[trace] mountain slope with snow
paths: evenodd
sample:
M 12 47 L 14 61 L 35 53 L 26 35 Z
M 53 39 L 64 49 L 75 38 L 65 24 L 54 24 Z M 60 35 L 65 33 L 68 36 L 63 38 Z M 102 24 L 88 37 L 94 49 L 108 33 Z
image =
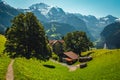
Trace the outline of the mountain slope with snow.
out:
M 1 0 L 0 1 L 0 19 L 1 17 L 0 26 L 0 32 L 4 33 L 3 32 L 5 31 L 6 27 L 9 27 L 11 23 L 12 18 L 21 12 L 25 13 L 28 12 L 33 12 L 38 19 L 43 23 L 50 23 L 54 22 L 58 23 L 62 25 L 63 24 L 67 24 L 74 27 L 76 29 L 74 30 L 83 31 L 87 33 L 87 34 L 92 40 L 97 39 L 101 36 L 100 35 L 101 31 L 105 28 L 104 27 L 116 21 L 119 21 L 119 19 L 111 15 L 105 16 L 107 17 L 96 18 L 95 16 L 91 15 L 85 16 L 85 15 L 69 13 L 65 12 L 62 8 L 51 6 L 48 5 L 43 3 L 39 3 L 31 5 L 28 9 L 16 9 L 7 4 Z
M 88 29 L 91 34 L 96 38 L 100 38 L 100 34 L 104 28 L 106 26 L 117 21 L 115 20 L 118 20 L 118 18 L 111 15 L 105 16 L 106 17 L 96 18 L 95 16 L 91 15 L 86 16 L 79 14 L 73 14 L 75 15 L 79 18 L 85 21 Z
M 75 27 L 76 30 L 81 31 L 85 31 L 92 40 L 93 40 L 93 38 L 88 29 L 87 28 L 86 23 L 81 19 L 80 19 L 73 14 L 69 13 L 66 13 L 62 8 L 49 6 L 47 4 L 41 3 L 36 3 L 38 4 L 34 4 L 29 7 L 29 9 L 21 9 L 22 12 L 33 12 L 37 17 L 40 21 L 48 23 L 50 22 L 54 22 L 68 24 L 74 27 Z
M 7 3 L 1 0 L 0 3 L 0 33 L 5 33 L 3 32 L 7 29 L 6 28 L 10 26 L 11 22 L 11 21 L 13 18 L 15 16 L 19 14 L 19 11 L 16 9 L 7 4 L 5 4 Z

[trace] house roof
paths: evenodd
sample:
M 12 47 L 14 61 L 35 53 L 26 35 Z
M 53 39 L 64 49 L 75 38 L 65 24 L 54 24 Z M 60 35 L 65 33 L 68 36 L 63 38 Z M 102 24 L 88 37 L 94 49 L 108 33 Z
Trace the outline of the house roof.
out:
M 64 58 L 64 60 L 68 61 L 72 61 L 72 59 L 68 58 Z
M 56 42 L 56 40 L 49 40 L 49 44 L 52 45 L 53 45 L 54 42 Z
M 75 53 L 71 51 L 69 52 L 64 52 L 65 55 L 72 59 L 78 59 L 78 55 Z
M 64 43 L 64 40 L 49 40 L 49 44 L 52 45 L 56 44 L 58 41 L 60 43 Z

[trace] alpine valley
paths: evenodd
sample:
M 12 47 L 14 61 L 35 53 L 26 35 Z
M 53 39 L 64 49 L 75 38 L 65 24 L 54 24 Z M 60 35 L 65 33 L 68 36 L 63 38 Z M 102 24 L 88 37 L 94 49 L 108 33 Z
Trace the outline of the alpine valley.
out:
M 66 33 L 74 31 L 82 31 L 86 32 L 90 39 L 94 41 L 100 37 L 100 34 L 104 28 L 106 26 L 117 21 L 115 20 L 118 20 L 118 18 L 111 15 L 108 15 L 104 17 L 98 18 L 92 15 L 88 15 L 88 16 L 77 13 L 72 13 L 65 12 L 62 8 L 51 6 L 48 5 L 43 3 L 39 3 L 31 5 L 28 9 L 17 9 L 13 7 L 12 7 L 5 2 L 1 1 L 0 2 L 0 33 L 4 33 L 7 28 L 11 25 L 10 23 L 13 18 L 14 17 L 20 13 L 33 12 L 35 15 L 42 23 L 43 24 L 49 39 L 61 39 Z
M 5 0 L 0 0 L 0 80 L 120 80 L 120 9 L 119 11 L 120 4 L 120 0 Z M 62 8 L 54 6 L 50 6 L 53 5 L 62 6 Z M 88 15 L 92 13 L 94 15 Z M 98 16 L 102 16 L 99 19 Z M 40 2 L 42 1 L 45 3 Z M 21 7 L 23 8 L 16 8 Z

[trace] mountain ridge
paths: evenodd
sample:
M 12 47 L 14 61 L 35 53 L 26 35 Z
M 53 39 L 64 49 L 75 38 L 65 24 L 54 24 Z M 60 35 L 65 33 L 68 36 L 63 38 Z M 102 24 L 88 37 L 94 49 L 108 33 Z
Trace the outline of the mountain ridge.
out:
M 40 21 L 47 22 L 55 22 L 69 24 L 72 26 L 73 26 L 77 29 L 75 30 L 82 31 L 83 31 L 87 33 L 89 37 L 93 40 L 93 38 L 91 34 L 87 28 L 86 23 L 81 19 L 75 16 L 74 14 L 65 12 L 62 8 L 56 7 L 53 6 L 53 7 L 47 5 L 42 3 L 36 3 L 38 4 L 34 4 L 31 6 L 35 8 L 34 10 L 32 7 L 32 11 L 30 7 L 28 10 L 28 11 L 32 12 L 37 16 Z M 48 7 L 43 7 L 43 5 L 47 6 Z M 25 11 L 24 9 L 23 12 L 27 12 L 27 10 Z M 46 14 L 43 14 L 44 13 Z
M 0 20 L 1 18 L 0 23 L 0 33 L 4 33 L 7 27 L 8 27 L 12 24 L 11 23 L 12 18 L 19 14 L 20 12 L 16 9 L 12 7 L 5 2 L 1 0 L 0 5 Z
M 89 37 L 95 40 L 93 37 L 97 38 L 96 39 L 100 37 L 100 33 L 104 28 L 107 25 L 114 22 L 114 21 L 118 19 L 119 18 L 117 18 L 113 16 L 109 15 L 105 17 L 99 18 L 99 19 L 92 15 L 87 15 L 89 16 L 78 14 L 72 13 L 68 13 L 63 10 L 63 9 L 58 7 L 50 6 L 44 3 L 36 3 L 38 4 L 33 4 L 27 9 L 16 9 L 12 7 L 13 9 L 14 9 L 18 12 L 17 14 L 21 13 L 21 12 L 25 13 L 26 12 L 33 12 L 38 19 L 42 22 L 48 23 L 53 22 L 68 24 L 74 27 L 75 27 L 75 29 L 79 31 L 81 30 L 87 33 Z M 1 23 L 0 21 L 0 30 L 3 30 L 3 32 L 4 32 L 6 28 L 5 26 L 7 25 L 3 24 L 5 20 L 6 21 L 7 19 L 2 17 L 0 17 L 4 20 L 2 24 Z M 16 17 L 16 14 L 12 16 L 8 15 L 12 18 L 8 19 L 8 21 L 7 26 L 10 26 L 10 21 L 15 15 Z M 9 9 L 5 11 L 6 15 L 10 9 Z M 15 11 L 13 10 L 11 10 L 12 12 L 10 12 L 10 14 Z M 10 7 L 11 9 L 11 6 L 9 6 Z M 115 18 L 110 18 L 113 17 Z M 1 6 L 0 8 L 1 10 Z M 3 29 L 4 27 L 4 30 Z

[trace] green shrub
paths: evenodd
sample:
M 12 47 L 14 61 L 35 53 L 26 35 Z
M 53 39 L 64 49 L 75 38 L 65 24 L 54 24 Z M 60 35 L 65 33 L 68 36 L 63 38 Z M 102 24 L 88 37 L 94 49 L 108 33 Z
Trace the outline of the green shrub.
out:
M 59 58 L 53 51 L 52 55 L 52 59 L 58 61 L 59 61 Z

